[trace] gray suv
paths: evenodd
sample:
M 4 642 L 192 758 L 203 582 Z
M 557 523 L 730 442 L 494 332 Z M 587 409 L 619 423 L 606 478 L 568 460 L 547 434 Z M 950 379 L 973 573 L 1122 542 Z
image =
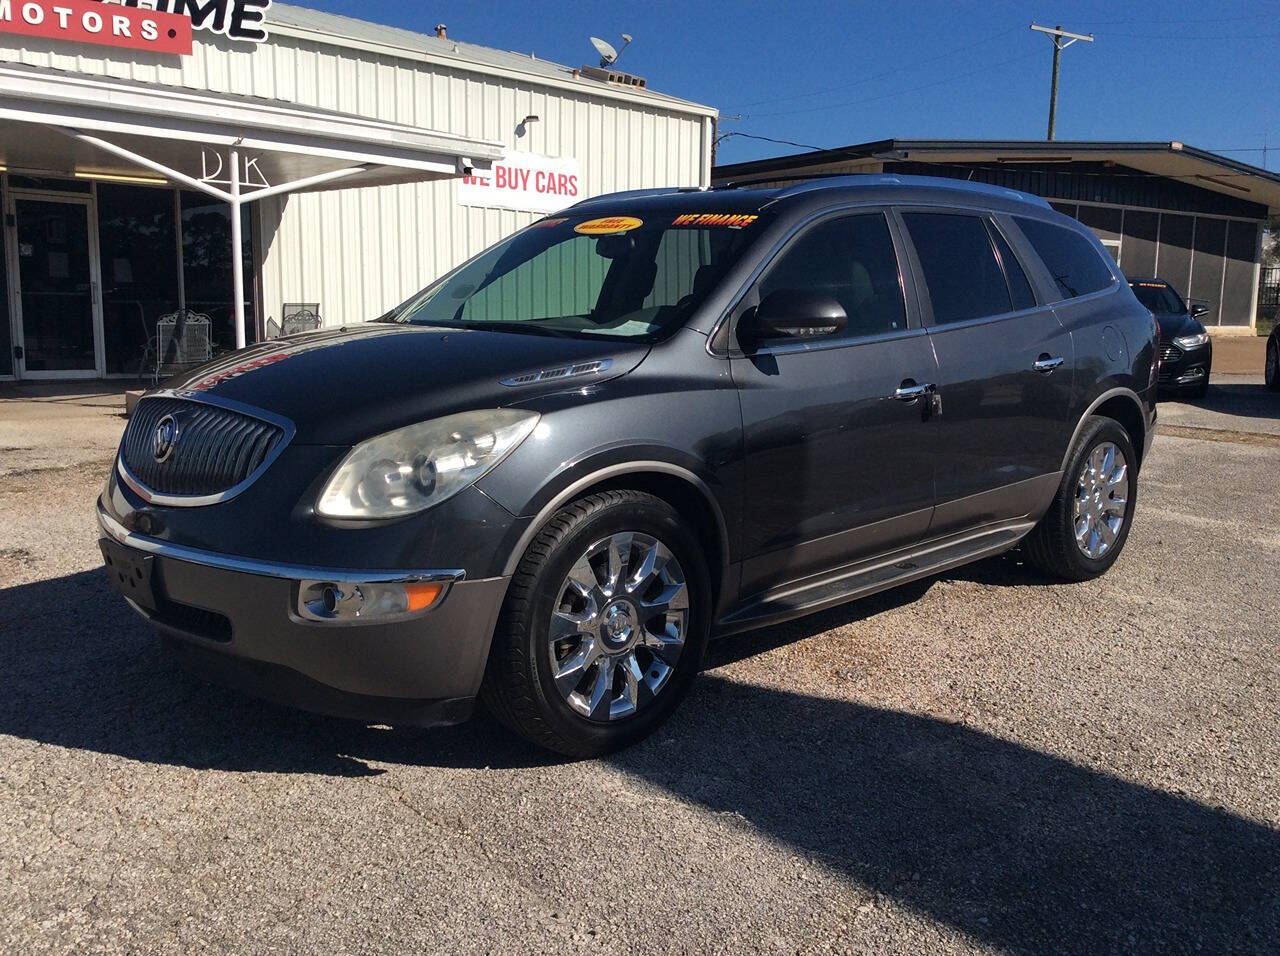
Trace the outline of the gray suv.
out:
M 599 754 L 642 738 L 669 715 L 694 682 L 709 638 L 764 627 L 1020 546 L 1030 562 L 1052 575 L 1077 581 L 1106 572 L 1123 548 L 1134 512 L 1138 470 L 1155 428 L 1156 326 L 1087 229 L 1029 195 L 948 180 L 861 175 L 773 189 L 656 190 L 595 198 L 535 223 L 458 268 L 375 322 L 274 340 L 225 357 L 141 398 L 97 507 L 108 574 L 125 597 L 199 672 L 270 699 L 368 721 L 430 725 L 466 720 L 477 699 L 500 721 L 536 743 L 569 755 Z

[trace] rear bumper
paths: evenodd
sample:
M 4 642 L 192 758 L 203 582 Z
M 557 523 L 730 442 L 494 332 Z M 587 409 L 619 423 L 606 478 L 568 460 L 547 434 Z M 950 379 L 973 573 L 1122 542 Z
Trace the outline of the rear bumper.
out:
M 102 536 L 151 559 L 154 608 L 130 599 L 128 603 L 174 645 L 182 659 L 201 675 L 251 694 L 303 709 L 380 723 L 432 725 L 466 720 L 480 683 L 508 578 L 465 580 L 455 571 L 413 572 L 417 576 L 450 576 L 447 592 L 428 610 L 412 618 L 361 624 L 310 621 L 296 614 L 299 580 L 345 576 L 346 580 L 387 573 L 276 566 L 183 548 L 126 529 L 98 507 Z

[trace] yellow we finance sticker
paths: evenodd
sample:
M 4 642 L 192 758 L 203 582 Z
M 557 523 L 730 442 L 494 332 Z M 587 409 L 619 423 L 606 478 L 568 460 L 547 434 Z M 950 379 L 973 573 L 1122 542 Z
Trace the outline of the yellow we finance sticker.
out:
M 615 216 L 596 219 L 583 222 L 574 227 L 575 232 L 586 235 L 599 235 L 619 233 L 637 229 L 643 224 L 643 220 L 633 217 Z

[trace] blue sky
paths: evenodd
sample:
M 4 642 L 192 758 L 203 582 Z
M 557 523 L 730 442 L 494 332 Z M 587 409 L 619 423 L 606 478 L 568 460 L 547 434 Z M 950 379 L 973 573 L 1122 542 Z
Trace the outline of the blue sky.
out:
M 1097 36 L 1093 44 L 1077 43 L 1063 53 L 1057 125 L 1058 139 L 1180 140 L 1262 166 L 1264 142 L 1269 142 L 1268 168 L 1280 171 L 1280 8 L 1278 0 L 1204 2 L 986 2 L 981 4 L 852 2 L 735 3 L 724 0 L 577 2 L 534 0 L 512 3 L 388 0 L 374 5 L 347 0 L 293 0 L 308 6 L 426 32 L 442 20 L 451 37 L 576 65 L 596 62 L 587 36 L 601 36 L 618 46 L 624 31 L 635 38 L 618 67 L 643 75 L 658 90 L 718 107 L 725 116 L 719 129 L 827 147 L 891 137 L 1037 139 L 1045 136 L 1052 42 L 1027 28 L 1034 21 Z M 734 135 L 721 142 L 718 162 L 732 162 L 792 152 L 796 148 Z

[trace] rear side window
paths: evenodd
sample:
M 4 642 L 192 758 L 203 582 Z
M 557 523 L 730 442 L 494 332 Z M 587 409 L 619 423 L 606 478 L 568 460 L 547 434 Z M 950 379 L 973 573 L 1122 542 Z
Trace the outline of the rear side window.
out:
M 904 213 L 903 217 L 922 267 L 932 306 L 934 324 L 946 324 L 1013 311 L 1009 287 L 995 255 L 985 222 L 980 216 L 931 213 Z
M 1034 294 L 1023 270 L 1010 247 L 998 228 L 988 220 L 987 226 L 1005 271 L 1014 309 L 1019 311 L 1032 308 L 1037 304 Z
M 1024 217 L 1015 217 L 1017 223 L 1053 277 L 1059 291 L 1065 299 L 1081 296 L 1108 288 L 1115 280 L 1103 256 L 1086 237 L 1072 229 Z
M 793 289 L 824 293 L 839 301 L 848 316 L 848 324 L 841 338 L 853 338 L 892 332 L 905 328 L 905 308 L 896 255 L 885 216 L 877 213 L 842 216 L 824 221 L 810 228 L 789 245 L 772 266 L 757 289 L 761 299 L 778 290 Z

